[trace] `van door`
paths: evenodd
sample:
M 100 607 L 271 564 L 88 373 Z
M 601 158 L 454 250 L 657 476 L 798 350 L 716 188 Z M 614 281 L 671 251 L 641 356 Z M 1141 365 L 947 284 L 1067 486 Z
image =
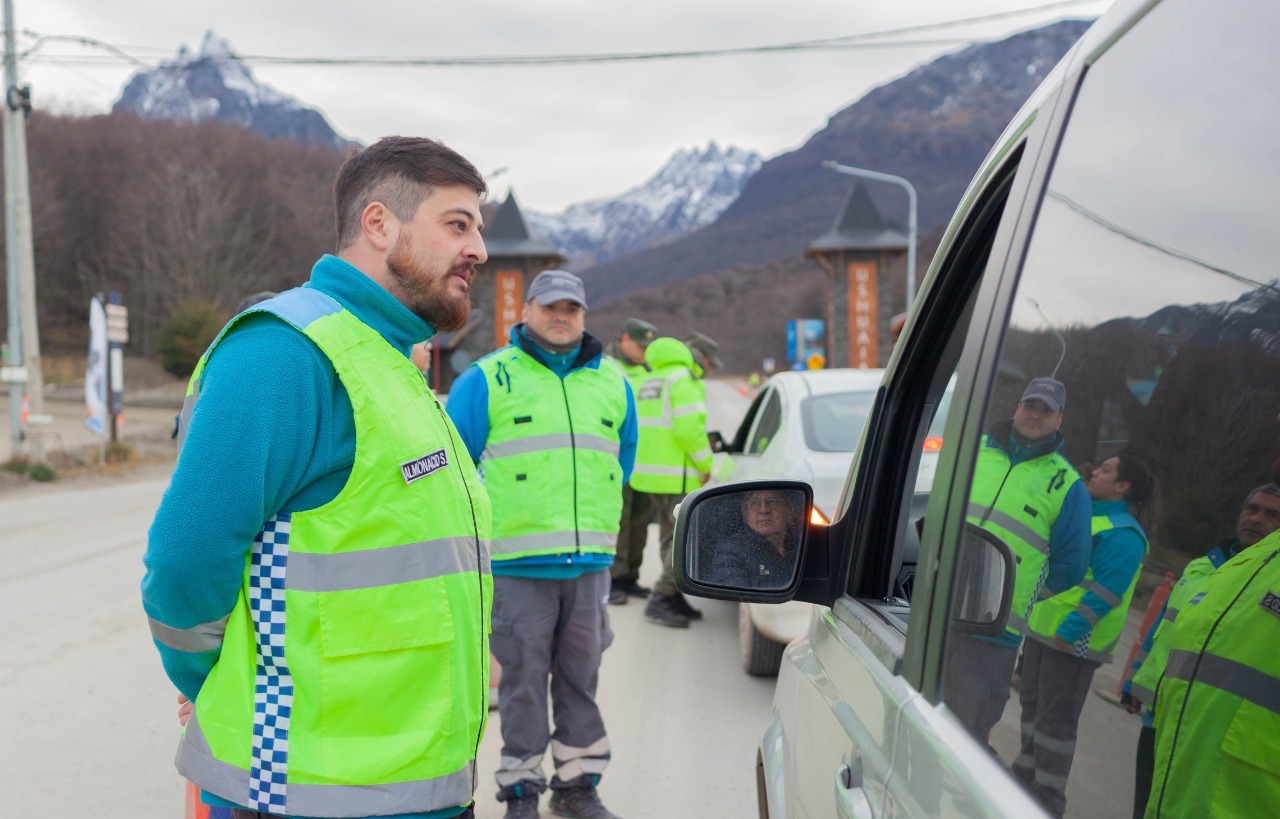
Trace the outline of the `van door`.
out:
M 935 731 L 940 743 L 902 726 L 921 696 L 921 668 L 908 663 L 927 652 L 937 551 L 926 552 L 927 566 L 915 566 L 922 531 L 936 543 L 944 528 L 956 453 L 947 449 L 923 458 L 929 430 L 950 429 L 964 419 L 942 414 L 950 406 L 953 415 L 985 392 L 970 387 L 985 380 L 977 371 L 978 352 L 987 340 L 989 315 L 1000 288 L 1000 266 L 989 267 L 988 260 L 1002 257 L 1017 225 L 1003 218 L 1009 201 L 1024 192 L 1049 129 L 1051 98 L 1008 135 L 983 178 L 963 203 L 964 221 L 949 237 L 920 297 L 922 301 L 901 341 L 856 456 L 844 511 L 831 531 L 835 549 L 850 555 L 845 593 L 829 608 L 818 607 L 807 638 L 788 648 L 775 695 L 775 714 L 762 747 L 762 772 L 771 816 L 1035 816 L 1035 804 L 1005 777 L 985 748 L 953 723 Z M 900 579 L 922 574 L 924 597 L 908 600 L 898 596 L 922 585 Z M 930 785 L 922 782 L 926 769 L 937 774 Z

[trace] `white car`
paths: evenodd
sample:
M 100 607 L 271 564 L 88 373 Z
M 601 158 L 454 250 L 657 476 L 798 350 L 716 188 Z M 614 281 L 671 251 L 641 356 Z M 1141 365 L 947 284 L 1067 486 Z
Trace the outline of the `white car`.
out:
M 814 487 L 814 519 L 825 524 L 834 514 L 855 449 L 879 388 L 883 369 L 826 369 L 782 372 L 768 379 L 748 410 L 733 439 L 724 443 L 725 458 L 717 459 L 711 483 L 769 478 L 802 480 Z M 812 605 L 793 601 L 782 605 L 740 603 L 739 632 L 743 668 L 751 675 L 776 676 L 785 646 L 806 631 Z

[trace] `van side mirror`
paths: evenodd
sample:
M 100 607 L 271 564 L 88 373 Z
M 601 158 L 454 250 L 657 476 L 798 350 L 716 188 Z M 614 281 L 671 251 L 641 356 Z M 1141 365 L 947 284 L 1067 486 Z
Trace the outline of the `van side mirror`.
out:
M 1010 547 L 997 535 L 971 522 L 966 520 L 954 574 L 956 579 L 951 605 L 950 618 L 952 628 L 960 632 L 981 636 L 999 636 L 1006 627 L 1013 595 L 1016 562 Z
M 719 431 L 710 431 L 707 434 L 709 444 L 712 451 L 717 453 L 727 451 L 728 445 L 722 435 Z
M 681 591 L 708 598 L 778 603 L 794 598 L 805 563 L 813 489 L 803 482 L 767 480 L 707 486 L 693 492 L 680 503 L 677 515 L 673 561 L 676 584 Z

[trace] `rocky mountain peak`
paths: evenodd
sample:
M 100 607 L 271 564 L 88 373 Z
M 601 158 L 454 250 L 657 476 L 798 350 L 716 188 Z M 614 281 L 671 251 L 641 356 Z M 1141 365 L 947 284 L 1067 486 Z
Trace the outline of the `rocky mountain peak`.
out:
M 342 151 L 354 144 L 339 136 L 319 112 L 255 79 L 249 68 L 236 54 L 229 42 L 209 29 L 195 54 L 184 44 L 173 60 L 166 61 L 156 68 L 139 72 L 132 77 L 112 111 L 131 113 L 144 118 L 196 123 L 213 121 L 242 126 L 271 139 L 292 139 L 306 144 L 326 146 Z

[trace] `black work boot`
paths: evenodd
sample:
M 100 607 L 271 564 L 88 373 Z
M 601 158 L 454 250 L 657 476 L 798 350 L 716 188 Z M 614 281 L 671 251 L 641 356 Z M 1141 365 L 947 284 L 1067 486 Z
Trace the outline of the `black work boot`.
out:
M 683 595 L 677 591 L 673 596 L 675 603 L 675 610 L 691 620 L 698 620 L 702 619 L 703 615 L 701 611 L 691 606 Z
M 628 599 L 628 595 L 624 588 L 618 587 L 612 587 L 607 598 L 609 604 L 618 605 L 625 605 Z
M 594 787 L 553 788 L 548 807 L 556 815 L 581 819 L 621 819 L 604 807 Z
M 677 595 L 664 595 L 655 591 L 651 594 L 643 614 L 648 621 L 675 628 L 689 628 L 690 619 L 678 610 L 676 602 Z
M 539 815 L 538 804 L 539 798 L 536 794 L 531 796 L 521 797 L 514 797 L 506 801 L 506 811 L 503 819 L 538 819 Z

